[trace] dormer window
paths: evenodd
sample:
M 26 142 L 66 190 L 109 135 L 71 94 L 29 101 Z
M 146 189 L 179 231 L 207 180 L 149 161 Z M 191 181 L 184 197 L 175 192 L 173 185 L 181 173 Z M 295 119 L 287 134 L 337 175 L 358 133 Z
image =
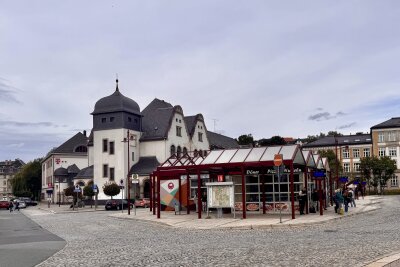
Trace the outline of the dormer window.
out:
M 87 152 L 87 147 L 85 146 L 79 146 L 75 148 L 75 152 Z

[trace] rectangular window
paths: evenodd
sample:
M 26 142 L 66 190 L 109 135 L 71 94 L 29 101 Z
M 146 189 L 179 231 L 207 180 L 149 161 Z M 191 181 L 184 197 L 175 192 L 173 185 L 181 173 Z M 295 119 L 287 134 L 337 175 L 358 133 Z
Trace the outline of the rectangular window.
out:
M 114 152 L 114 143 L 115 145 L 114 141 L 110 142 L 109 143 L 110 149 L 109 150 L 109 154 L 112 154 L 113 156 Z
M 101 122 L 104 123 L 106 123 L 106 118 L 101 118 Z
M 360 163 L 354 163 L 353 167 L 353 171 L 356 172 L 360 172 Z
M 115 175 L 114 177 L 115 173 L 115 169 L 114 168 L 110 168 L 110 180 L 113 181 L 115 180 Z
M 350 150 L 347 149 L 343 150 L 343 151 L 342 155 L 343 153 L 343 158 L 347 159 L 348 157 L 349 159 L 349 151 Z
M 397 148 L 395 147 L 389 147 L 388 150 L 389 150 L 388 153 L 389 151 L 389 156 L 392 157 L 396 157 L 397 155 Z
M 390 180 L 391 187 L 398 187 L 398 177 L 394 175 L 393 175 L 391 179 Z
M 108 150 L 108 140 L 107 139 L 103 139 L 103 152 L 107 152 Z
M 388 141 L 396 141 L 395 134 L 395 132 L 389 132 L 388 135 Z
M 199 142 L 203 142 L 203 133 L 200 133 L 199 131 L 198 136 L 198 140 Z
M 363 153 L 364 153 L 364 157 L 370 157 L 371 156 L 370 149 L 371 148 L 364 148 Z
M 343 171 L 347 173 L 351 172 L 350 171 L 350 163 L 343 163 Z
M 104 178 L 108 177 L 108 164 L 103 164 L 103 176 Z
M 378 133 L 378 142 L 384 142 L 384 133 Z
M 115 118 L 116 117 L 110 117 L 110 122 L 113 122 Z
M 358 149 L 353 149 L 353 158 L 360 158 L 360 150 Z
M 386 149 L 384 147 L 380 147 L 379 149 L 378 147 L 378 156 L 385 156 L 386 153 L 385 152 Z
M 131 161 L 134 161 L 134 152 L 132 152 L 131 159 Z
M 176 135 L 180 137 L 182 136 L 181 130 L 182 132 L 182 127 L 178 126 L 176 126 Z

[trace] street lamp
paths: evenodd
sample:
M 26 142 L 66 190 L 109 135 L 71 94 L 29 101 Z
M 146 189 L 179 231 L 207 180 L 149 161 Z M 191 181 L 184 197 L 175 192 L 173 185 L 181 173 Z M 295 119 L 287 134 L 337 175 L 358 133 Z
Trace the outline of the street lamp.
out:
M 127 137 L 121 142 L 127 143 L 128 147 L 127 150 L 128 154 L 127 161 L 127 182 L 128 200 L 128 215 L 130 215 L 130 181 L 129 177 L 130 165 L 130 153 L 129 149 L 130 145 L 129 146 L 130 137 L 129 130 L 127 130 Z

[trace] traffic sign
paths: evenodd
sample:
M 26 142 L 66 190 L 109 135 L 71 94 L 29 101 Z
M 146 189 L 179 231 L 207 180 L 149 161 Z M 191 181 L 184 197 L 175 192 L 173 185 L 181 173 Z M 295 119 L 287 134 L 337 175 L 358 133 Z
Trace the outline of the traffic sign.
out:
M 275 154 L 274 157 L 274 166 L 277 166 L 278 167 L 282 165 L 283 163 L 283 155 L 281 154 Z
M 79 193 L 81 192 L 81 189 L 79 185 L 76 185 L 74 191 L 74 192 Z

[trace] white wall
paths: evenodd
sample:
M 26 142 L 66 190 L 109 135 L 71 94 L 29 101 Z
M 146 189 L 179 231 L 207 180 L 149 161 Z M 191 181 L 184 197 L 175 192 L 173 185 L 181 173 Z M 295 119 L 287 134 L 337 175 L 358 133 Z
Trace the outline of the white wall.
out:
M 197 121 L 196 124 L 194 133 L 192 138 L 191 143 L 190 151 L 194 151 L 195 149 L 200 150 L 209 150 L 210 147 L 206 132 L 206 128 L 204 123 L 200 121 Z M 203 140 L 201 143 L 198 138 L 198 134 L 199 132 L 203 134 Z
M 163 163 L 169 156 L 169 146 L 167 149 L 166 146 L 167 141 L 165 140 L 160 140 L 156 141 L 151 141 L 141 142 L 140 145 L 140 155 L 137 156 L 144 157 L 156 156 L 157 160 L 161 163 Z
M 108 171 L 108 177 L 103 177 L 103 164 L 108 164 L 108 168 L 115 168 L 115 176 L 114 181 L 118 184 L 121 179 L 124 179 L 125 184 L 128 170 L 127 153 L 127 143 L 122 142 L 126 136 L 127 129 L 113 129 L 109 130 L 93 131 L 93 140 L 94 144 L 93 148 L 94 156 L 94 183 L 98 185 L 99 191 L 98 199 L 110 199 L 110 197 L 104 195 L 102 188 L 105 183 L 109 181 L 110 171 Z M 129 168 L 138 162 L 139 142 L 130 142 L 130 146 L 129 150 L 130 156 L 130 161 Z M 114 140 L 115 147 L 115 151 L 114 155 L 109 154 L 110 148 L 108 144 L 108 151 L 103 153 L 103 139 L 107 139 L 108 143 Z M 130 133 L 136 135 L 136 140 L 139 140 L 139 133 L 130 129 Z M 135 156 L 133 160 L 131 156 L 133 151 Z

